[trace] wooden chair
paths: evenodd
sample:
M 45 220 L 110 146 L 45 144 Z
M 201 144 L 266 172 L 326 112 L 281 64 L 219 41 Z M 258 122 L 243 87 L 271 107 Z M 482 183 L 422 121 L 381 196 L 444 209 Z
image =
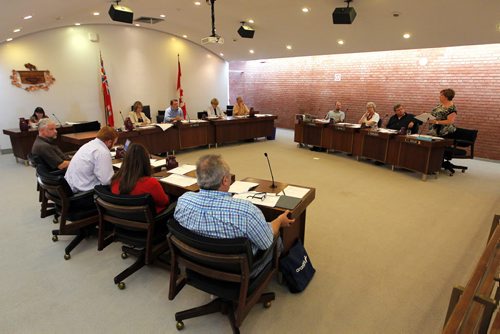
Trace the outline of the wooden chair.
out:
M 277 273 L 278 262 L 277 238 L 271 248 L 256 261 L 252 253 L 250 242 L 247 238 L 227 239 L 218 239 L 203 237 L 184 228 L 176 221 L 172 219 L 168 222 L 169 232 L 168 238 L 171 254 L 171 267 L 170 276 L 169 299 L 173 300 L 183 287 L 187 284 L 218 297 L 208 304 L 174 314 L 178 330 L 185 328 L 182 320 L 216 312 L 221 312 L 228 315 L 234 333 L 239 333 L 239 328 L 251 308 L 257 303 L 263 303 L 266 308 L 270 307 L 271 301 L 275 299 L 274 293 L 264 293 L 273 276 Z M 270 261 L 257 275 L 252 275 L 252 268 L 259 268 L 263 261 Z M 181 275 L 178 269 L 181 264 L 185 269 L 185 273 Z
M 60 235 L 75 235 L 75 237 L 65 249 L 65 253 L 64 257 L 67 261 L 71 258 L 70 253 L 83 239 L 95 231 L 98 219 L 96 207 L 93 198 L 93 191 L 73 193 L 66 181 L 63 174 L 53 174 L 45 170 L 42 165 L 37 166 L 38 183 L 43 192 L 42 213 L 47 209 L 49 200 L 54 203 L 54 211 L 59 223 L 59 229 L 52 230 L 52 239 L 55 243 Z
M 119 289 L 124 289 L 126 286 L 123 280 L 144 266 L 151 264 L 161 255 L 168 250 L 168 244 L 166 236 L 168 232 L 166 222 L 173 214 L 175 203 L 157 215 L 152 196 L 148 194 L 135 196 L 131 195 L 118 195 L 111 193 L 108 186 L 96 186 L 95 190 L 97 207 L 99 215 L 98 250 L 102 250 L 115 240 L 127 245 L 122 246 L 122 259 L 128 258 L 128 253 L 137 256 L 137 261 L 113 278 Z M 169 270 L 168 264 L 164 263 Z

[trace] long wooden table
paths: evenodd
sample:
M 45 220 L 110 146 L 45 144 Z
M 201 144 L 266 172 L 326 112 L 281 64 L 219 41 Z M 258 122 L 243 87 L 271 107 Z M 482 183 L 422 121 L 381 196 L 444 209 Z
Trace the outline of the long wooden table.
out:
M 280 234 L 282 238 L 285 252 L 289 250 L 299 238 L 304 244 L 305 240 L 306 214 L 306 210 L 308 206 L 315 198 L 315 188 L 299 186 L 300 187 L 310 189 L 307 193 L 291 212 L 295 222 L 289 227 L 280 229 Z M 258 192 L 268 192 L 277 193 L 281 191 L 289 185 L 288 183 L 279 182 L 275 182 L 276 188 L 271 188 L 271 181 L 248 177 L 242 180 L 243 181 L 258 183 L 259 184 L 254 190 Z M 163 182 L 161 183 L 165 192 L 176 199 L 187 191 L 200 191 L 197 184 L 187 187 L 183 187 Z M 263 213 L 267 221 L 272 221 L 286 210 L 278 207 L 269 207 L 257 205 Z M 162 178 L 171 174 L 167 171 L 162 171 L 154 174 L 155 177 Z M 196 177 L 195 171 L 186 174 L 187 176 Z M 232 174 L 232 182 L 236 178 Z
M 255 138 L 265 137 L 273 140 L 275 136 L 275 121 L 278 116 L 270 115 L 268 116 L 211 120 L 202 122 L 195 121 L 174 123 L 174 126 L 165 131 L 157 127 L 147 127 L 121 132 L 119 138 L 119 143 L 123 144 L 126 139 L 144 144 L 151 153 L 170 152 L 178 150 L 205 146 L 216 145 Z M 4 129 L 3 134 L 10 136 L 13 152 L 16 159 L 26 160 L 38 133 L 37 130 L 20 131 L 19 129 Z M 74 126 L 66 126 L 58 127 L 58 134 L 57 145 L 64 151 L 72 151 L 94 138 L 97 131 L 75 133 Z
M 445 147 L 451 144 L 450 140 L 425 141 L 417 138 L 389 133 L 374 131 L 331 124 L 308 122 L 302 122 L 299 118 L 295 125 L 294 141 L 303 145 L 310 145 L 327 149 L 327 150 L 344 152 L 358 158 L 368 158 L 392 166 L 392 169 L 402 168 L 422 173 L 422 179 L 426 180 L 428 175 L 437 173 L 441 168 Z
M 278 117 L 274 116 L 265 116 L 263 117 L 243 118 L 227 120 L 214 120 L 202 122 L 197 121 L 189 122 L 177 122 L 170 128 L 164 131 L 157 127 L 139 128 L 132 131 L 123 131 L 119 133 L 119 139 L 118 143 L 122 144 L 128 139 L 132 142 L 138 142 L 144 144 L 151 153 L 168 152 L 197 147 L 208 146 L 215 144 L 218 145 L 241 140 L 263 137 L 270 139 L 274 139 L 275 131 L 274 120 Z M 97 132 L 93 132 L 73 133 L 62 135 L 62 140 L 69 143 L 80 146 L 93 139 Z

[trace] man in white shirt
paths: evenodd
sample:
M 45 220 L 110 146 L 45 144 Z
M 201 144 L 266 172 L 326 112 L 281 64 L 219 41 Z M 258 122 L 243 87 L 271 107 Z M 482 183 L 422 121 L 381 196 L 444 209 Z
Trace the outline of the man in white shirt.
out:
M 331 110 L 326 114 L 325 119 L 328 120 L 333 119 L 335 123 L 344 122 L 345 118 L 345 113 L 341 110 L 342 106 L 340 102 L 338 101 L 337 101 L 335 106 L 335 110 Z
M 83 145 L 76 153 L 72 159 L 71 163 L 66 172 L 65 178 L 74 193 L 91 190 L 96 185 L 109 185 L 112 177 L 114 173 L 112 165 L 112 160 L 110 150 L 116 143 L 118 138 L 118 133 L 113 127 L 105 126 L 99 130 L 95 139 Z

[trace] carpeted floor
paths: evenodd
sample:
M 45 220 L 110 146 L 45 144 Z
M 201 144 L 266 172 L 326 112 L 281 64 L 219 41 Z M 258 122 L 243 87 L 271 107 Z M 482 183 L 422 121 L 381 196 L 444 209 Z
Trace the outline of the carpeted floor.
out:
M 269 172 L 263 152 L 269 153 L 276 180 L 316 188 L 316 200 L 308 207 L 305 244 L 317 274 L 305 292 L 294 295 L 274 281 L 269 288 L 278 295 L 270 310 L 257 306 L 248 315 L 240 329 L 244 333 L 439 333 L 442 327 L 452 286 L 466 283 L 485 245 L 493 214 L 500 213 L 499 164 L 482 160 L 464 161 L 470 170 L 452 177 L 442 174 L 423 183 L 418 174 L 406 171 L 393 171 L 387 166 L 377 166 L 370 162 L 356 160 L 342 154 L 313 152 L 293 144 L 293 131 L 279 130 L 275 141 L 261 141 L 178 153 L 177 160 L 181 163 L 195 163 L 199 156 L 209 153 L 221 153 L 228 162 L 237 179 L 248 176 L 269 179 Z M 209 302 L 210 296 L 186 286 L 173 302 L 167 299 L 169 273 L 161 268 L 145 267 L 126 280 L 127 288 L 120 292 L 113 283 L 113 277 L 135 259 L 120 259 L 120 245 L 113 244 L 101 252 L 96 251 L 96 238 L 86 240 L 74 250 L 69 261 L 62 259 L 69 237 L 61 237 L 57 243 L 51 242 L 52 218 L 39 219 L 34 169 L 15 162 L 13 155 L 0 155 L 2 195 L 0 210 L 3 230 L 0 242 L 0 266 L 2 270 L 0 289 L 0 333 L 176 333 L 174 312 Z M 229 323 L 223 315 L 211 315 L 186 321 L 184 333 L 231 333 Z

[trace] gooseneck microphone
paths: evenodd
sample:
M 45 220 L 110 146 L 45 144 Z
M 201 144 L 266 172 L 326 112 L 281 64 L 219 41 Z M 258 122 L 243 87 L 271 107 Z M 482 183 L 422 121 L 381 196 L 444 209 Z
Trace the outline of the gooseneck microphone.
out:
M 121 116 L 123 122 L 125 125 L 125 121 L 122 113 L 121 110 L 119 112 Z
M 272 170 L 268 156 L 267 152 L 266 154 L 265 152 L 264 154 L 267 160 L 271 176 L 272 180 L 272 183 L 271 188 L 276 188 L 275 181 L 274 183 L 274 178 Z
M 61 127 L 62 127 L 62 123 L 61 122 L 58 118 L 53 112 L 52 115 L 58 122 Z

